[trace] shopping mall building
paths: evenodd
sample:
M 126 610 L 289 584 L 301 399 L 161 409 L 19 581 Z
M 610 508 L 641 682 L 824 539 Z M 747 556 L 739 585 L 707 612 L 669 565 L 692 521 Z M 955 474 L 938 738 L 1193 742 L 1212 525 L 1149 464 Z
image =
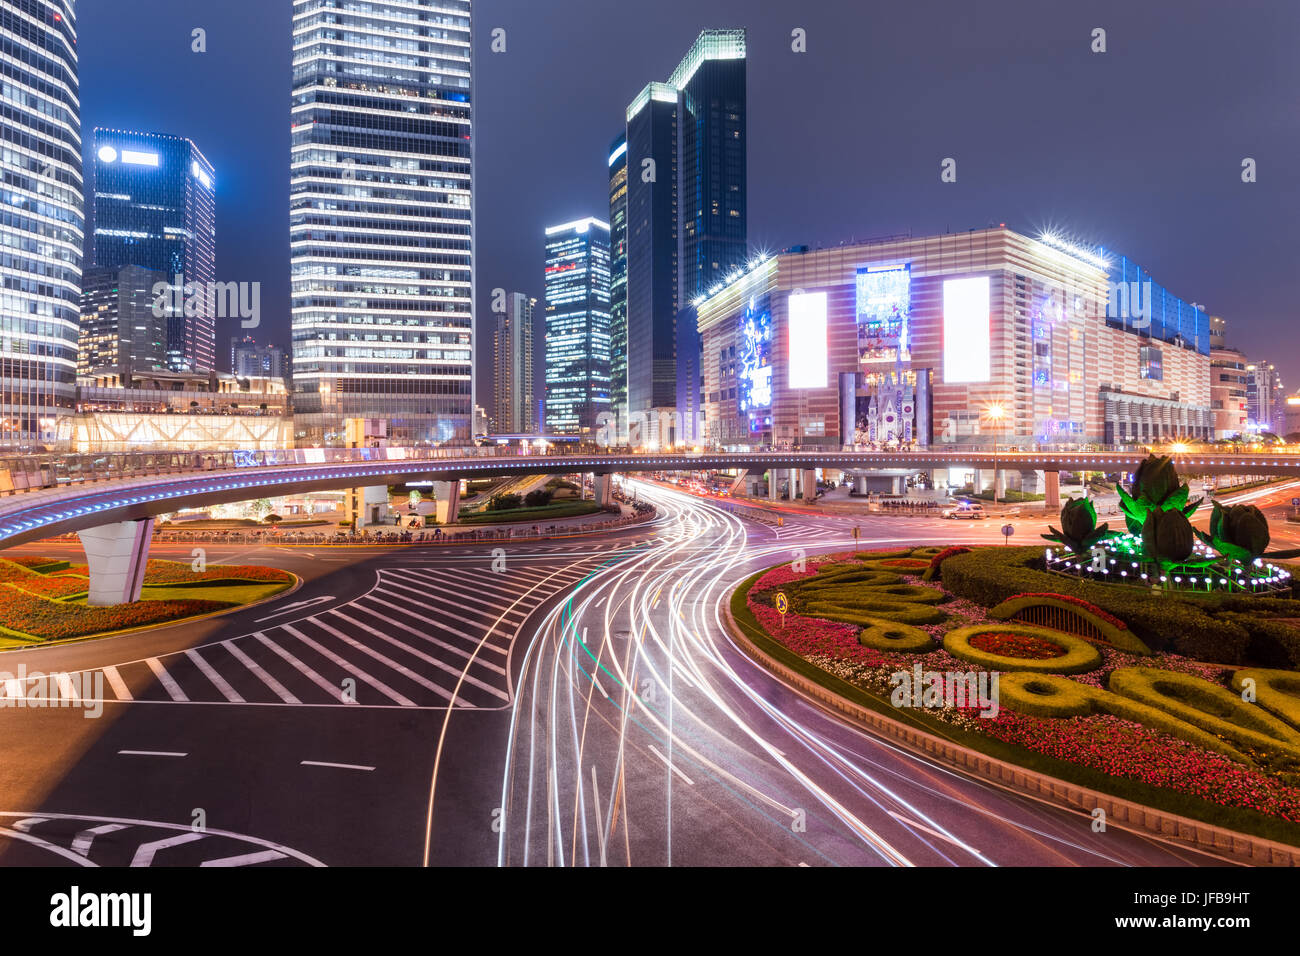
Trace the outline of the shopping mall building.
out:
M 817 250 L 801 247 L 756 262 L 696 302 L 702 341 L 702 402 L 706 440 L 713 447 L 793 446 L 812 447 L 931 445 L 1024 447 L 1213 438 L 1214 422 L 1210 404 L 1209 322 L 1206 313 L 1168 293 L 1132 262 L 1118 255 L 1076 247 L 1050 235 L 1037 239 L 1000 227 L 919 238 L 897 237 Z

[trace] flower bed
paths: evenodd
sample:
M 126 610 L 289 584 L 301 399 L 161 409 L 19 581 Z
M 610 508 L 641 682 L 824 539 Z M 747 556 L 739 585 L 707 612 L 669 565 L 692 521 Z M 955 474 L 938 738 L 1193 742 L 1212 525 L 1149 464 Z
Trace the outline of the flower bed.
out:
M 144 580 L 145 585 L 182 584 L 210 581 L 231 580 L 272 583 L 285 583 L 292 580 L 292 576 L 278 569 L 260 566 L 224 565 L 211 565 L 201 572 L 194 571 L 189 563 L 152 559 L 148 563 Z
M 1127 718 L 1144 715 L 1138 706 L 1121 716 L 1097 710 L 1078 716 L 1035 716 L 1010 709 L 1010 703 L 995 716 L 982 718 L 973 708 L 929 708 L 924 715 L 965 731 L 1091 772 L 1229 808 L 1260 813 L 1272 819 L 1300 824 L 1300 779 L 1281 761 L 1254 766 L 1203 745 L 1220 741 L 1209 736 L 1180 739 L 1156 721 L 1141 724 Z M 771 600 L 779 587 L 792 584 L 791 597 L 817 572 L 811 560 L 805 572 L 795 574 L 786 565 L 758 577 L 747 593 L 747 605 L 770 637 L 814 666 L 887 702 L 892 689 L 891 675 L 919 666 L 926 672 L 967 672 L 973 667 L 940 646 L 921 651 L 862 646 L 859 627 L 816 617 L 812 611 L 786 614 L 784 629 Z M 1206 681 L 1227 690 L 1238 667 L 1206 663 L 1168 652 L 1147 656 L 1110 646 L 1088 646 L 1100 659 L 1089 672 L 1064 677 L 1051 666 L 1067 649 L 1026 629 L 993 619 L 983 604 L 953 596 L 937 581 L 920 580 L 908 567 L 889 566 L 878 556 L 858 554 L 873 567 L 902 575 L 906 583 L 942 590 L 947 621 L 915 628 L 938 642 L 957 629 L 970 629 L 969 646 L 991 655 L 1036 662 L 1044 677 L 1017 673 L 1017 681 L 1030 687 L 1037 681 L 1070 683 L 1085 695 L 1107 689 L 1113 671 L 1154 667 Z M 1128 630 L 1124 621 L 1086 600 L 1028 588 L 998 598 L 1056 598 L 1095 616 L 1113 628 Z M 833 577 L 849 554 L 822 557 L 821 566 L 831 565 Z M 865 597 L 872 581 L 848 579 L 836 589 L 860 587 Z M 1138 799 L 1134 792 L 1119 786 L 1118 794 Z M 1004 680 L 1011 680 L 1010 667 L 1002 667 Z M 885 561 L 906 561 L 893 553 Z
M 975 635 L 968 642 L 977 649 L 1002 656 L 1035 660 L 1042 660 L 1061 657 L 1066 653 L 1064 648 L 1051 642 L 1031 635 L 1005 632 L 988 632 Z
M 54 640 L 132 628 L 215 612 L 232 606 L 222 602 L 199 600 L 167 601 L 142 601 L 132 604 L 107 607 L 93 607 L 48 600 L 26 592 L 11 584 L 0 584 L 0 601 L 3 605 L 3 623 L 5 628 L 29 636 L 46 640 Z

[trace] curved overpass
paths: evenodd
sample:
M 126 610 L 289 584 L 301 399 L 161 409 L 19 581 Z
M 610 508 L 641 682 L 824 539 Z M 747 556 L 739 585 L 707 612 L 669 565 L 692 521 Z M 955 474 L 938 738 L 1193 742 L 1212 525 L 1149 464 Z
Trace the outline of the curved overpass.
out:
M 833 452 L 780 452 L 632 455 L 492 456 L 415 458 L 405 449 L 364 449 L 351 454 L 373 460 L 337 460 L 332 462 L 239 466 L 223 455 L 221 466 L 213 470 L 87 482 L 18 494 L 0 501 L 0 547 L 121 522 L 148 519 L 186 507 L 204 507 L 262 497 L 412 481 L 448 482 L 463 479 L 546 473 L 556 474 L 745 469 L 749 470 L 830 468 L 839 470 L 908 469 L 922 470 L 959 465 L 978 469 L 1131 472 L 1145 456 L 1145 452 L 962 452 L 938 450 L 891 453 Z M 1183 474 L 1241 474 L 1300 477 L 1300 455 L 1190 455 L 1176 456 Z

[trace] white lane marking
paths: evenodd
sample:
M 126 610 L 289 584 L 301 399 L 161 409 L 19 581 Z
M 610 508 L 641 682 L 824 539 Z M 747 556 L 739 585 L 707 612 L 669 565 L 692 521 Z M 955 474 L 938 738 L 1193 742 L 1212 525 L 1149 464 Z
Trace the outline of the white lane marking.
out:
M 230 640 L 222 642 L 224 647 L 252 673 L 256 676 L 286 704 L 301 704 L 300 700 L 290 692 Z
M 44 817 L 29 817 L 29 818 L 17 821 L 12 826 L 13 829 L 26 832 L 32 827 L 45 822 L 50 818 Z
M 116 666 L 110 665 L 101 669 L 112 690 L 120 701 L 130 701 L 134 699 L 128 687 L 121 676 Z
M 649 750 L 657 756 L 671 770 L 679 776 L 688 784 L 694 786 L 694 782 L 688 777 L 678 768 L 669 762 L 666 756 L 661 753 L 654 745 L 650 745 Z
M 982 856 L 979 851 L 954 837 L 931 828 L 905 817 L 893 811 L 889 811 L 889 815 L 899 822 L 911 828 L 922 831 L 935 837 L 958 847 L 976 856 Z
M 448 617 L 475 628 L 483 628 L 485 622 L 481 620 L 474 620 L 455 614 L 443 607 L 439 607 L 436 612 L 439 618 Z M 405 591 L 409 591 L 427 599 L 427 594 L 421 590 L 390 581 L 390 585 Z M 383 588 L 376 588 L 375 593 L 382 593 L 400 599 L 404 596 Z M 511 636 L 510 632 L 502 630 L 498 627 L 493 627 L 484 633 L 496 633 L 507 637 Z M 476 644 L 482 639 L 478 637 L 470 637 Z M 447 625 L 439 625 L 445 628 Z
M 387 624 L 410 633 L 468 661 L 472 660 L 500 675 L 505 675 L 505 669 L 486 660 L 476 659 L 471 652 L 447 643 L 368 607 L 360 602 L 351 606 L 352 610 L 372 615 L 381 619 Z M 406 613 L 415 618 L 416 616 L 397 605 L 369 596 L 367 600 L 387 607 L 400 613 Z M 469 635 L 442 625 L 432 625 L 425 620 L 426 627 L 434 627 L 471 640 L 477 640 Z M 484 645 L 500 654 L 505 655 L 508 651 L 491 645 Z M 328 613 L 337 614 L 341 613 L 337 609 Z
M 509 696 L 498 688 L 471 676 L 464 670 L 453 667 L 438 659 L 385 634 L 360 621 L 355 620 L 337 610 L 331 610 L 331 615 L 362 629 L 373 636 L 403 650 L 441 670 L 453 676 L 496 696 L 504 701 L 509 701 Z M 435 684 L 433 689 L 450 700 L 451 695 Z M 505 673 L 500 669 L 495 669 L 500 673 Z
M 189 702 L 188 698 L 158 658 L 151 657 L 146 659 L 147 664 L 174 701 L 181 702 Z
M 79 699 L 77 691 L 73 685 L 70 675 L 65 672 L 52 674 L 61 698 L 70 701 L 75 701 Z
M 356 701 L 342 696 L 340 687 L 333 685 L 308 665 L 272 641 L 264 633 L 259 632 L 253 636 L 323 690 L 334 701 L 340 702 L 346 705 L 355 705 Z
M 70 850 L 51 842 L 19 830 L 0 827 L 0 837 L 19 840 L 39 847 L 49 852 L 74 862 L 80 866 L 90 868 L 97 868 L 96 864 L 74 853 Z
M 188 649 L 185 653 L 208 679 L 219 689 L 229 702 L 236 703 L 245 703 L 245 699 L 194 649 Z
M 203 839 L 208 835 L 205 833 L 189 832 L 159 840 L 147 842 L 139 846 L 130 864 L 131 867 L 147 867 L 151 865 L 155 856 L 158 851 Z
M 79 832 L 72 842 L 70 847 L 72 851 L 82 856 L 88 856 L 91 845 L 97 836 L 127 829 L 127 824 L 104 824 L 99 826 L 88 828 Z
M 172 757 L 180 758 L 187 757 L 189 753 L 183 752 L 151 751 L 143 750 L 119 750 L 118 755 L 147 756 Z
M 300 766 L 312 766 L 328 768 L 356 770 L 369 772 L 377 769 L 373 766 L 357 765 L 340 763 L 317 761 L 304 760 L 300 762 Z
M 256 620 L 255 623 L 259 623 L 270 620 L 283 615 L 308 608 L 323 603 L 334 600 L 334 596 L 330 595 L 326 595 L 306 600 L 297 602 L 291 605 L 286 606 L 279 611 L 265 617 Z
M 312 623 L 336 638 L 373 658 L 428 690 L 432 691 L 447 701 L 464 706 L 469 706 L 466 702 L 454 698 L 451 692 L 413 670 L 367 646 L 319 619 L 313 619 Z M 365 625 L 358 625 L 379 638 L 385 640 L 429 662 L 442 664 L 431 657 L 420 652 Z M 461 672 L 444 665 L 440 665 L 458 676 Z M 349 617 L 339 614 L 340 619 L 356 624 Z
M 403 706 L 416 706 L 415 702 L 411 700 L 353 664 L 324 647 L 318 642 L 289 625 L 282 625 L 284 630 L 332 662 L 349 674 L 354 676 L 368 684 L 393 701 Z
M 5 692 L 5 696 L 14 699 L 26 697 L 25 688 L 25 681 L 20 681 L 17 679 L 12 678 L 4 681 Z
M 240 867 L 287 858 L 287 855 L 276 850 L 265 850 L 257 852 L 204 861 L 200 863 L 200 867 Z

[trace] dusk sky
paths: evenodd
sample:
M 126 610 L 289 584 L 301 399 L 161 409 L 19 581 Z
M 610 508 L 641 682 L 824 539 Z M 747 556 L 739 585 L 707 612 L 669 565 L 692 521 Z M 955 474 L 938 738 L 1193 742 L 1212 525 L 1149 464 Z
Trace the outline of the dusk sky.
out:
M 1130 257 L 1170 291 L 1228 319 L 1230 344 L 1279 365 L 1288 390 L 1300 386 L 1300 255 L 1300 62 L 1293 47 L 1300 32 L 1300 4 L 1268 0 L 1100 0 L 1066 5 L 1030 0 L 993 4 L 922 0 L 877 9 L 850 2 L 767 0 L 475 0 L 478 318 L 484 331 L 492 287 L 542 296 L 543 227 L 588 215 L 608 218 L 606 155 L 628 102 L 650 80 L 664 80 L 703 27 L 748 28 L 749 214 L 751 244 L 768 251 L 906 232 L 916 235 L 981 228 L 998 221 L 1032 234 L 1045 226 Z M 263 282 L 261 340 L 288 344 L 288 126 L 291 4 L 286 0 L 84 0 L 78 6 L 83 133 L 88 145 L 95 125 L 166 132 L 191 137 L 218 170 L 218 279 Z M 208 53 L 191 53 L 190 30 L 207 29 Z M 940 183 L 940 161 L 957 159 L 957 183 Z M 507 30 L 507 52 L 490 53 L 491 30 Z M 1107 53 L 1089 50 L 1094 27 L 1107 29 Z M 1245 156 L 1258 162 L 1258 183 L 1240 181 Z M 790 51 L 794 28 L 807 30 L 807 53 Z M 218 355 L 234 331 L 218 328 Z M 489 342 L 479 334 L 480 369 Z

